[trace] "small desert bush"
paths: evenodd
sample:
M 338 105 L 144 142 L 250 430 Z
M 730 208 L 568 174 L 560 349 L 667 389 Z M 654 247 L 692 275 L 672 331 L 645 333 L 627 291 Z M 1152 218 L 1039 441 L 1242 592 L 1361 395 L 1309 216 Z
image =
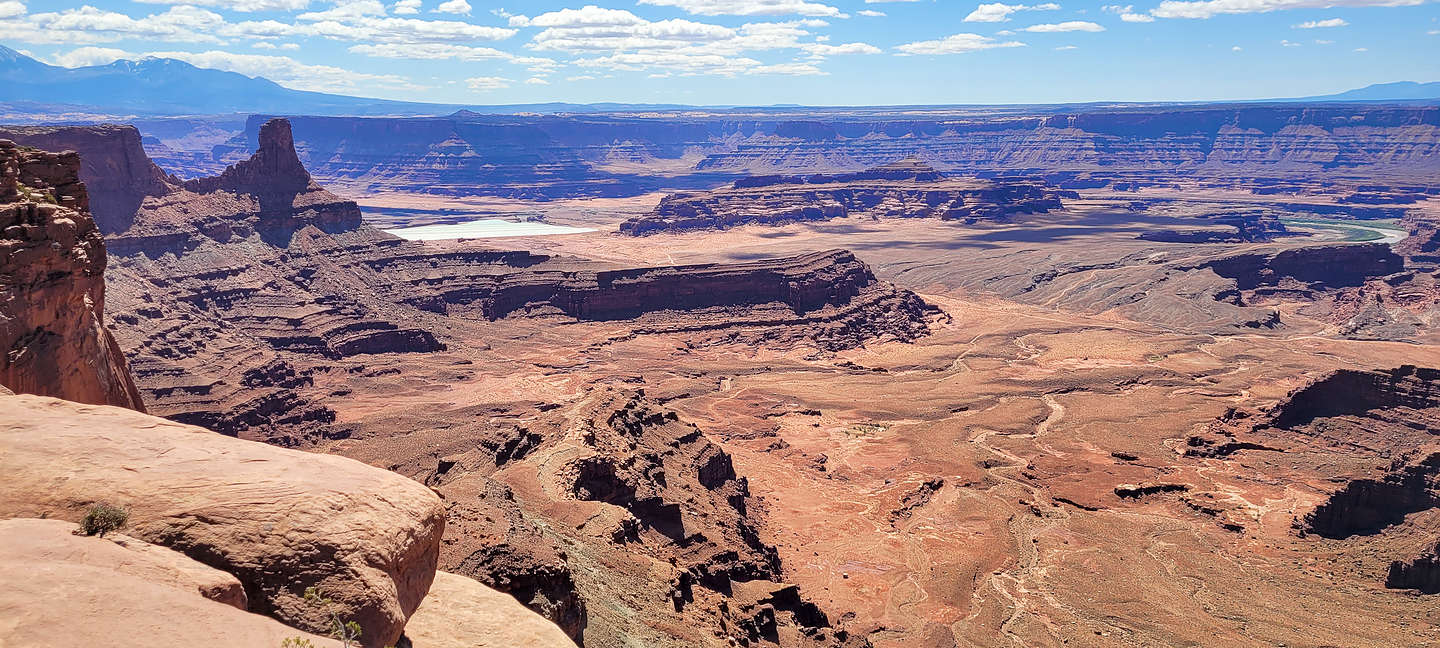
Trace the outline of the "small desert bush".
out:
M 91 506 L 80 523 L 79 534 L 104 537 L 105 534 L 116 531 L 124 527 L 128 520 L 128 511 L 124 508 L 101 502 Z

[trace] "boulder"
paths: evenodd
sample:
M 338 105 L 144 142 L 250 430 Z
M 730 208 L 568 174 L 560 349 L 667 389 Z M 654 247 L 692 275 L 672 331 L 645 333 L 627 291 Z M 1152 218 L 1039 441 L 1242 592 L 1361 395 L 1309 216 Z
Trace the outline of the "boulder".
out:
M 318 586 L 334 601 L 342 617 L 362 625 L 364 646 L 385 646 L 399 639 L 407 617 L 418 607 L 434 577 L 445 516 L 440 499 L 426 487 L 406 478 L 344 458 L 289 450 L 229 437 L 120 408 L 83 405 L 51 398 L 24 395 L 0 397 L 0 474 L 6 475 L 6 488 L 0 491 L 0 517 L 51 517 L 79 521 L 90 504 L 103 500 L 130 510 L 129 535 L 179 551 L 196 560 L 235 575 L 243 583 L 251 611 L 271 616 L 298 628 L 319 632 L 329 628 L 325 612 L 302 599 L 307 587 Z
M 265 617 L 243 611 L 244 596 L 235 577 L 198 563 L 176 552 L 123 536 L 85 537 L 72 535 L 75 524 L 57 520 L 16 519 L 0 522 L 0 606 L 0 645 L 30 648 L 71 648 L 79 646 L 104 646 L 112 648 L 151 648 L 157 646 L 203 646 L 207 648 L 277 647 L 292 636 L 307 640 L 316 648 L 339 647 L 339 642 L 301 632 Z
M 558 626 L 525 607 L 511 596 L 494 590 L 470 578 L 445 572 L 438 572 L 429 593 L 406 627 L 406 635 L 414 648 L 573 648 L 574 644 Z

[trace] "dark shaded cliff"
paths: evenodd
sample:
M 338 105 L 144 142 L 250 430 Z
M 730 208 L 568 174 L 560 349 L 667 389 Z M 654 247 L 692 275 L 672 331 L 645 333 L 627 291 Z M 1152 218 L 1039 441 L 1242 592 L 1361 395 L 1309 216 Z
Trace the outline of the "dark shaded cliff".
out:
M 145 411 L 119 346 L 104 325 L 105 297 L 104 271 L 107 261 L 103 240 L 89 212 L 89 196 L 79 179 L 81 160 L 75 153 L 50 153 L 20 147 L 8 140 L 0 140 L 0 384 L 15 392 L 58 397 L 83 403 L 113 405 Z

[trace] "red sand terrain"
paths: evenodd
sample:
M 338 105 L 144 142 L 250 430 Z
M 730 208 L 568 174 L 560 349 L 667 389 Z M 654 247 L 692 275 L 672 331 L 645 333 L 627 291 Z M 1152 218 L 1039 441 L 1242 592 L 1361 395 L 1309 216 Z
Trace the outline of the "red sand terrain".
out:
M 1043 213 L 1015 213 L 995 222 L 891 217 L 877 211 L 809 222 L 763 222 L 638 237 L 619 234 L 622 223 L 654 211 L 660 198 L 492 204 L 496 209 L 541 211 L 549 222 L 597 228 L 595 233 L 489 241 L 401 242 L 359 221 L 357 206 L 301 177 L 287 129 L 267 124 L 258 156 L 215 180 L 190 181 L 145 198 L 130 230 L 112 235 L 109 312 L 150 411 L 256 439 L 351 457 L 423 482 L 440 495 L 448 512 L 438 567 L 505 591 L 586 646 L 1424 646 L 1440 644 L 1435 588 L 1440 509 L 1440 384 L 1434 249 L 1435 198 L 1406 205 L 1409 238 L 1393 247 L 1351 227 L 1296 224 L 1297 201 L 1321 212 L 1360 190 L 1339 185 L 1285 198 L 1180 183 L 1142 191 L 1086 189 Z M 412 205 L 438 209 L 450 199 L 416 197 Z M 405 206 L 403 193 L 373 199 Z

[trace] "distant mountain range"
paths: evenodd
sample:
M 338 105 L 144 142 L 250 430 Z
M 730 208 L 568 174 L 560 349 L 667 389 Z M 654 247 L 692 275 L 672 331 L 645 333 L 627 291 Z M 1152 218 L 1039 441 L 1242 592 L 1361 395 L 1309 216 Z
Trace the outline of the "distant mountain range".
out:
M 1421 83 L 1412 81 L 1403 81 L 1390 83 L 1376 84 L 1331 95 L 1305 97 L 1301 99 L 1312 101 L 1419 101 L 1440 99 L 1440 82 Z
M 294 90 L 264 78 L 199 67 L 175 59 L 147 58 L 136 61 L 120 60 L 104 65 L 70 68 L 46 64 L 0 44 L 0 113 L 43 115 L 90 112 L 155 116 L 255 113 L 305 115 L 443 115 L 462 110 L 480 114 L 543 113 L 581 113 L 638 110 L 675 110 L 695 107 L 675 104 L 557 103 L 493 105 L 472 105 L 405 102 Z M 1337 94 L 1275 101 L 1415 101 L 1440 100 L 1440 83 L 1399 82 L 1374 85 Z

